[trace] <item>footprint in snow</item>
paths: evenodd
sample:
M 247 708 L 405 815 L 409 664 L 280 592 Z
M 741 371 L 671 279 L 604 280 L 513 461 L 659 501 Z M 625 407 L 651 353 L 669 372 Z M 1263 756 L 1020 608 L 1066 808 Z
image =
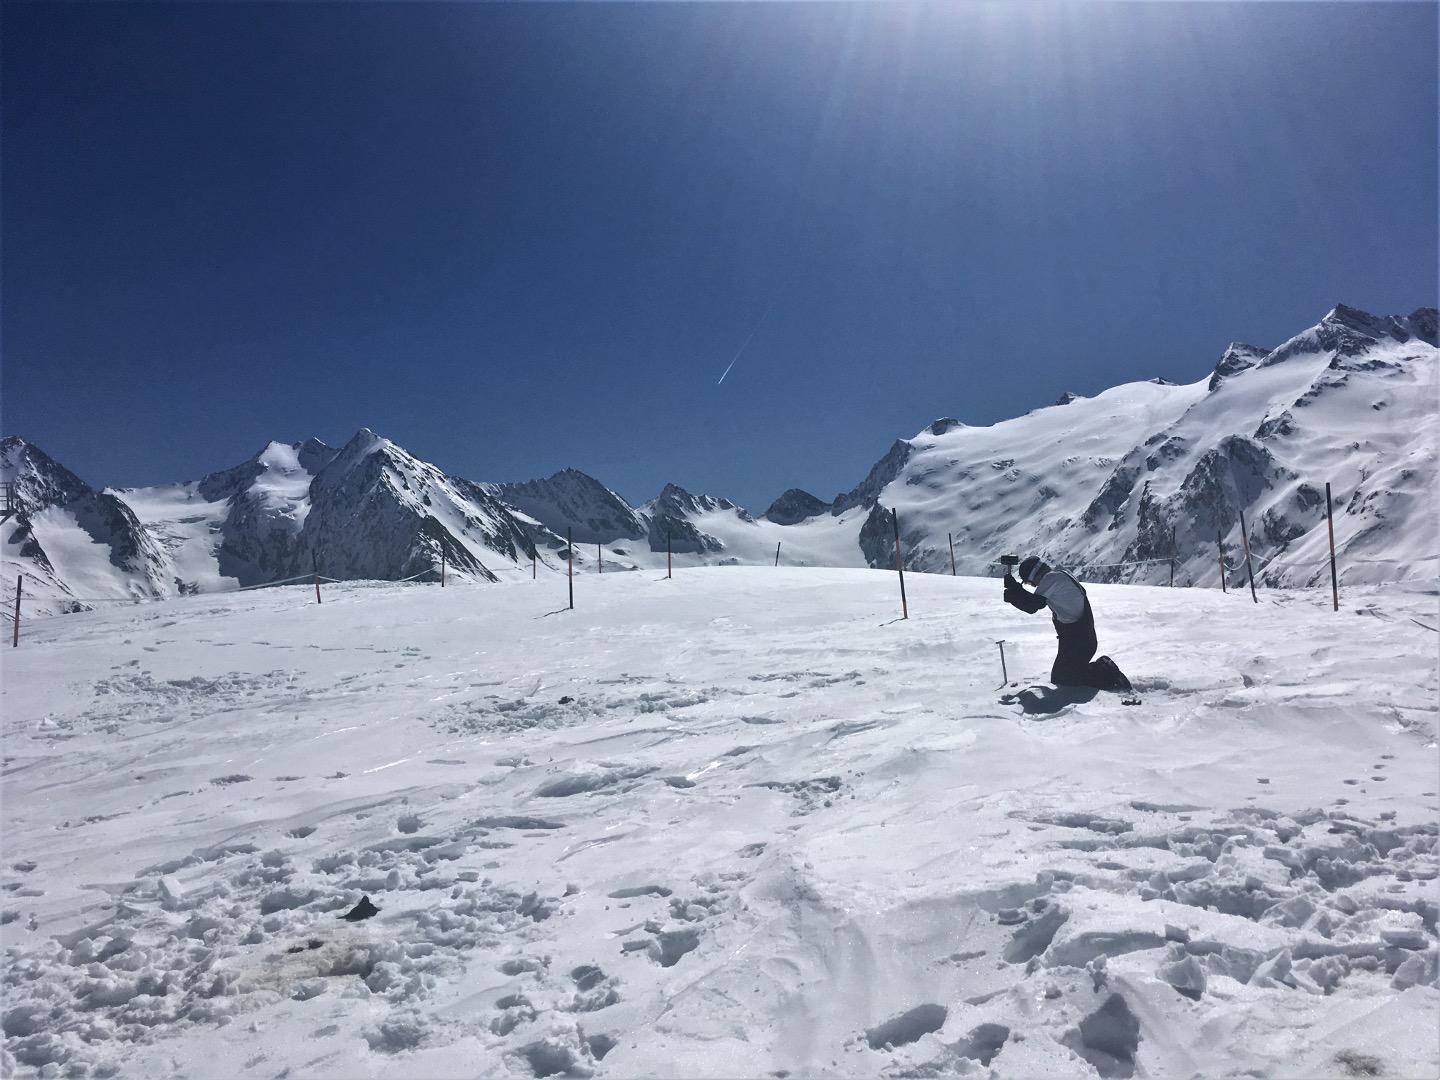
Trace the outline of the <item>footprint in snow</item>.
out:
M 668 897 L 672 895 L 672 890 L 663 886 L 651 884 L 618 889 L 607 894 L 610 899 L 625 899 L 646 896 Z
M 573 1012 L 595 1012 L 618 1003 L 621 999 L 617 988 L 618 980 L 606 974 L 602 969 L 594 965 L 580 965 L 571 971 L 570 976 L 576 987 L 574 994 L 566 1009 Z
M 890 1050 L 895 1047 L 916 1042 L 925 1035 L 940 1030 L 946 1022 L 948 1011 L 944 1006 L 928 1002 L 903 1012 L 868 1030 L 863 1035 L 871 1050 Z

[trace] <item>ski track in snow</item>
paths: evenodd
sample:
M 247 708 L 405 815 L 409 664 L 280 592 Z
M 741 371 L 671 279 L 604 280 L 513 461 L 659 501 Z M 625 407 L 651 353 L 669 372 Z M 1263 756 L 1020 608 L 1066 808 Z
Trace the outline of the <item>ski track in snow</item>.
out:
M 1432 589 L 1352 589 L 1338 615 L 1321 595 L 1223 596 L 1212 591 L 1090 586 L 1102 644 L 1135 679 L 1143 707 L 1104 694 L 1040 716 L 999 702 L 996 638 L 1008 640 L 1012 675 L 1043 677 L 1054 645 L 1049 623 L 1002 606 L 998 581 L 912 575 L 909 622 L 894 622 L 894 577 L 873 571 L 724 568 L 584 580 L 574 611 L 552 619 L 554 582 L 459 587 L 340 585 L 316 607 L 303 587 L 47 619 L 4 662 L 4 860 L 0 872 L 7 1071 L 50 1076 L 928 1076 L 957 1074 L 1146 1076 L 1432 1074 L 1438 1070 L 1436 668 Z M 366 922 L 339 918 L 365 895 L 380 909 Z

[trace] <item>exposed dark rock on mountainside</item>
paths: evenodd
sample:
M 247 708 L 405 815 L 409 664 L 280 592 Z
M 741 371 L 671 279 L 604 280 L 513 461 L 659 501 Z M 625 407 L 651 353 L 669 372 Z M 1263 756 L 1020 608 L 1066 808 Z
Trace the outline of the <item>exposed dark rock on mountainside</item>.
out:
M 829 511 L 830 505 L 801 489 L 793 488 L 786 491 L 772 503 L 763 516 L 774 523 L 782 525 L 792 525 Z

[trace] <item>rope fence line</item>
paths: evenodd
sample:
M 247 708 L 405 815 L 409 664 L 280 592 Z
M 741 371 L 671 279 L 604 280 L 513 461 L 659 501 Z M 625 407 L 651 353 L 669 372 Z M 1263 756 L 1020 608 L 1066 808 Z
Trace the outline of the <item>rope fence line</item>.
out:
M 1258 604 L 1255 592 L 1255 576 L 1268 570 L 1331 565 L 1334 610 L 1339 611 L 1339 596 L 1329 483 L 1326 487 L 1326 518 L 1329 529 L 1331 552 L 1328 557 L 1315 560 L 1284 560 L 1284 549 L 1273 553 L 1256 567 L 1251 565 L 1252 547 L 1243 510 L 1239 512 L 1241 539 L 1245 547 L 1244 561 L 1227 557 L 1225 537 L 1218 527 L 1216 534 L 1218 553 L 1217 563 L 1220 569 L 1222 590 L 1230 575 L 1244 570 L 1249 581 L 1252 598 Z M 318 553 L 311 553 L 315 569 L 309 573 L 257 584 L 203 593 L 181 593 L 179 597 L 136 596 L 87 598 L 70 596 L 50 597 L 31 596 L 24 599 L 62 605 L 118 604 L 140 604 L 196 596 L 217 596 L 297 584 L 314 584 L 316 604 L 321 603 L 320 583 L 343 584 L 362 579 L 338 579 L 318 572 Z M 1088 571 L 1170 564 L 1170 586 L 1175 584 L 1175 564 L 1183 560 L 1192 562 L 1197 556 L 1197 550 L 1183 556 L 1177 549 L 1167 556 L 1102 563 L 1079 563 L 1068 569 L 1078 575 Z M 568 565 L 563 569 L 550 566 L 532 543 L 530 553 L 532 578 L 536 576 L 539 563 L 544 563 L 548 571 L 565 574 L 569 581 L 570 609 L 574 608 L 574 546 L 567 533 L 566 547 L 562 549 Z M 8 611 L 0 611 L 13 625 L 13 645 L 18 647 L 23 583 L 26 576 L 43 587 L 53 584 L 21 569 L 17 578 L 13 615 Z M 909 617 L 903 579 L 904 568 L 898 514 L 892 508 L 889 512 L 895 536 L 896 571 L 900 578 L 902 619 Z M 437 573 L 442 589 L 446 583 L 447 551 L 442 547 L 439 553 L 439 563 L 401 579 L 378 579 L 389 584 L 410 583 Z M 1409 559 L 1365 558 L 1347 559 L 1347 566 L 1390 565 L 1440 561 L 1440 554 Z M 490 568 L 469 552 L 488 582 L 498 581 L 495 575 L 501 572 L 524 573 L 524 566 L 508 565 Z M 1372 585 L 1402 584 L 1425 579 L 1412 576 L 1363 584 Z M 956 572 L 953 534 L 947 534 L 952 575 Z M 670 536 L 667 531 L 667 580 L 670 576 Z M 1425 629 L 1440 632 L 1420 620 L 1410 619 Z M 990 561 L 985 568 L 990 571 L 1003 564 Z M 1170 541 L 1173 550 L 1175 542 L 1174 527 L 1171 526 Z M 775 565 L 779 565 L 779 548 L 777 544 Z M 602 565 L 597 562 L 596 573 L 603 573 Z M 1128 575 L 1133 585 L 1136 575 Z M 632 570 L 645 569 L 633 565 Z
M 282 579 L 249 586 L 244 586 L 230 590 L 220 590 L 224 593 L 250 591 L 278 586 L 286 584 L 312 581 L 316 575 L 306 574 L 290 578 Z

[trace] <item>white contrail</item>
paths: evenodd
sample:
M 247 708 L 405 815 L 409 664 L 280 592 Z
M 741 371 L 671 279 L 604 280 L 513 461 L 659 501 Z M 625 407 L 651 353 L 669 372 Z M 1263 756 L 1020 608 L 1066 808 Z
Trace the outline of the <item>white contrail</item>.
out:
M 763 324 L 773 308 L 774 300 L 767 307 L 761 318 L 746 338 L 718 381 L 717 386 L 722 384 L 750 342 Z

